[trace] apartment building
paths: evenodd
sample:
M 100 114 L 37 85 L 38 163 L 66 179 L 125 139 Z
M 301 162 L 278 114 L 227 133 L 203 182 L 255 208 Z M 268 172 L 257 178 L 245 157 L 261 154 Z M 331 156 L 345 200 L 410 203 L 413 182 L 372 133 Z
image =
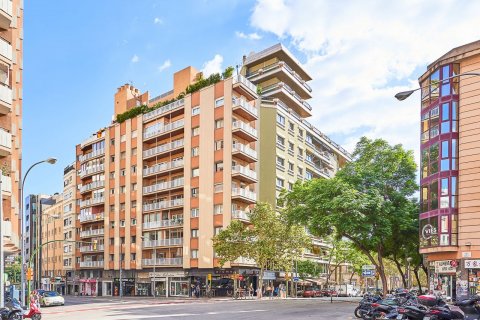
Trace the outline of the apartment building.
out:
M 22 80 L 23 58 L 23 1 L 19 0 L 9 1 L 0 1 L 0 150 L 1 186 L 3 205 L 3 218 L 2 225 L 4 232 L 4 249 L 7 254 L 12 254 L 19 251 L 19 236 L 20 232 L 19 217 L 19 186 L 21 174 L 22 104 Z
M 244 56 L 242 74 L 261 90 L 261 103 L 259 115 L 260 123 L 260 129 L 259 164 L 262 169 L 259 173 L 259 200 L 270 203 L 275 206 L 280 193 L 284 189 L 291 190 L 295 182 L 309 180 L 315 178 L 331 178 L 350 158 L 349 153 L 304 119 L 312 115 L 313 110 L 307 101 L 312 97 L 312 90 L 308 83 L 312 78 L 290 51 L 281 44 L 277 44 L 257 53 L 252 53 L 248 56 Z M 312 249 L 306 251 L 305 256 L 319 263 L 325 275 L 328 262 L 328 252 L 330 245 L 320 239 L 312 238 Z
M 77 250 L 76 259 L 78 294 L 86 295 L 130 295 L 188 296 L 191 281 L 212 274 L 217 278 L 222 271 L 214 254 L 211 238 L 233 219 L 245 220 L 245 213 L 256 203 L 257 185 L 258 98 L 255 86 L 241 75 L 231 76 L 184 95 L 187 87 L 203 77 L 195 68 L 189 67 L 174 73 L 172 90 L 150 100 L 148 92 L 141 93 L 131 85 L 120 86 L 114 98 L 114 117 L 130 115 L 125 121 L 115 121 L 109 126 L 102 129 L 76 147 L 78 173 L 77 178 L 77 210 L 80 214 L 76 226 L 81 229 L 76 239 L 93 244 L 88 248 Z M 255 270 L 250 260 L 240 259 L 223 268 Z M 152 108 L 138 115 L 134 113 L 142 105 Z
M 450 296 L 459 299 L 478 293 L 480 274 L 480 239 L 479 232 L 480 218 L 478 211 L 480 200 L 480 170 L 478 164 L 480 157 L 480 141 L 478 137 L 480 116 L 479 104 L 480 100 L 480 40 L 453 49 L 443 55 L 428 66 L 427 70 L 419 79 L 421 89 L 421 157 L 420 180 L 421 187 L 420 228 L 420 249 L 430 270 L 429 283 L 430 289 L 445 292 Z M 477 75 L 464 75 L 467 73 L 476 73 Z
M 76 221 L 78 217 L 76 209 L 76 191 L 77 193 L 76 176 L 77 172 L 75 168 L 76 162 L 64 168 L 63 206 L 63 239 L 68 240 L 63 243 L 63 268 L 65 276 L 64 278 L 66 294 L 73 294 L 74 290 L 73 285 L 73 281 L 75 274 L 75 250 L 76 246 L 74 242 L 76 239 Z

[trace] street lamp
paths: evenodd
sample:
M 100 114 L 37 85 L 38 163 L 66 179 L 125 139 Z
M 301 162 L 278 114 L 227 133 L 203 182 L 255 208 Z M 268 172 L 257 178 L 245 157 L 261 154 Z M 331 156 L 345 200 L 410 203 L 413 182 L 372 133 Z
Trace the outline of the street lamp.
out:
M 156 295 L 155 291 L 156 289 L 156 257 L 157 259 L 156 250 L 156 246 L 153 246 L 153 283 L 153 296 L 155 299 Z M 141 241 L 147 240 L 146 237 L 145 236 L 141 236 L 139 237 L 143 240 Z M 151 240 L 150 237 L 148 240 Z
M 409 257 L 405 260 L 407 260 L 407 288 L 405 289 L 410 289 L 411 285 L 410 276 L 411 278 L 410 273 L 410 264 L 413 259 L 411 258 L 413 257 Z
M 29 172 L 33 169 L 32 168 L 42 163 L 56 164 L 57 158 L 50 157 L 46 159 L 35 163 L 29 167 L 24 176 L 22 180 L 20 191 L 19 202 L 20 215 L 21 219 L 20 218 L 21 245 L 20 243 L 21 249 L 21 300 L 23 305 L 26 305 L 25 286 L 25 248 L 24 244 L 25 238 L 24 233 L 25 235 L 24 224 L 24 213 L 23 209 L 24 199 L 23 200 L 24 194 L 24 184 Z

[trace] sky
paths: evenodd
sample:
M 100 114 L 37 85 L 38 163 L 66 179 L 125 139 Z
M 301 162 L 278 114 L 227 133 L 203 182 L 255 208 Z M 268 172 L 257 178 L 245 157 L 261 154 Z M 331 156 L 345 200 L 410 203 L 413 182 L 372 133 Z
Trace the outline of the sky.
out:
M 25 185 L 25 194 L 34 193 L 52 194 L 63 190 L 63 169 L 75 160 L 75 146 L 95 132 L 111 123 L 113 112 L 113 96 L 119 86 L 129 82 L 142 92 L 148 91 L 152 98 L 171 89 L 173 72 L 192 65 L 208 74 L 241 64 L 242 56 L 281 42 L 295 55 L 314 79 L 311 83 L 314 98 L 309 101 L 313 108 L 313 116 L 307 120 L 351 152 L 360 137 L 383 138 L 394 144 L 400 143 L 414 151 L 417 162 L 419 157 L 419 95 L 414 95 L 401 103 L 392 98 L 396 92 L 418 87 L 417 79 L 426 71 L 427 65 L 454 47 L 480 39 L 478 16 L 480 1 L 428 0 L 381 1 L 235 0 L 198 0 L 186 1 L 133 0 L 25 1 L 24 17 L 23 124 L 23 171 L 35 162 L 53 156 L 59 159 L 55 166 L 44 164 L 31 171 Z

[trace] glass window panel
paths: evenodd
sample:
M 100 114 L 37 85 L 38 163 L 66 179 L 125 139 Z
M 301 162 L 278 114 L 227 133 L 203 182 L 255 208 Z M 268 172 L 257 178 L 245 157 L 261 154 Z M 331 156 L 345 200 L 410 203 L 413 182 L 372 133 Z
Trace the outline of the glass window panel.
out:
M 424 99 L 428 99 L 430 91 L 430 86 L 429 88 L 430 83 L 430 79 L 426 79 L 421 85 L 421 92 L 422 102 Z
M 446 103 L 442 104 L 442 121 L 450 120 L 449 119 L 449 103 Z
M 420 198 L 421 196 L 421 212 L 427 212 L 428 210 L 428 185 L 424 185 L 426 186 L 422 186 L 421 193 Z
M 440 199 L 440 208 L 449 208 L 449 197 L 447 196 L 442 196 Z
M 458 157 L 458 150 L 457 139 L 452 139 L 452 157 L 458 158 L 456 157 Z
M 452 233 L 456 233 L 458 232 L 457 227 L 457 216 L 455 215 L 451 215 L 451 231 Z
M 435 162 L 431 164 L 430 167 L 430 175 L 433 174 L 437 173 L 438 171 L 438 162 Z
M 438 181 L 432 181 L 430 185 L 430 210 L 438 209 Z
M 457 62 L 457 64 L 452 64 L 452 70 L 453 75 L 457 75 L 460 74 L 460 66 Z
M 421 174 L 422 178 L 427 177 L 428 175 L 429 157 L 428 159 L 429 149 L 427 148 L 422 151 L 422 155 Z
M 430 111 L 430 116 L 433 120 L 433 118 L 438 118 L 439 114 L 439 108 L 438 106 L 434 108 Z
M 445 246 L 449 245 L 449 234 L 441 234 L 440 243 L 440 245 Z
M 446 171 L 450 170 L 449 161 L 449 159 L 445 159 L 441 160 L 440 170 L 442 171 Z
M 437 70 L 430 76 L 431 88 L 431 97 L 434 101 L 439 95 L 439 82 L 440 74 L 439 70 Z
M 446 96 L 450 95 L 450 91 L 451 87 L 450 85 L 450 81 L 447 80 L 447 83 L 443 84 L 441 90 L 442 96 Z
M 441 181 L 441 195 L 447 195 L 449 194 L 448 189 L 448 178 L 442 178 Z
M 439 156 L 439 144 L 437 143 L 430 145 L 430 162 L 437 161 Z
M 452 132 L 458 132 L 458 121 L 452 121 Z
M 455 177 L 451 177 L 451 194 L 455 195 L 458 194 L 457 185 L 457 177 L 453 176 Z
M 458 103 L 455 101 L 453 101 L 452 104 L 452 111 L 451 109 L 452 116 L 452 120 L 458 120 L 457 116 L 458 110 Z
M 450 74 L 450 65 L 446 65 L 442 67 L 442 79 L 444 79 L 449 78 Z
M 442 141 L 441 146 L 442 146 L 441 150 L 442 154 L 442 158 L 448 158 L 449 156 L 449 141 Z
M 433 138 L 439 135 L 439 127 L 440 126 L 436 125 L 433 127 L 432 128 L 430 132 L 430 137 Z
M 458 162 L 456 158 L 452 158 L 452 164 L 451 169 L 454 170 L 458 170 Z
M 440 228 L 442 233 L 447 233 L 448 231 L 448 216 L 441 216 L 441 224 Z
M 450 122 L 448 121 L 444 122 L 442 122 L 441 127 L 441 132 L 442 134 L 447 133 L 451 132 L 450 131 Z
M 457 244 L 457 234 L 451 234 L 451 244 L 452 246 L 456 246 Z

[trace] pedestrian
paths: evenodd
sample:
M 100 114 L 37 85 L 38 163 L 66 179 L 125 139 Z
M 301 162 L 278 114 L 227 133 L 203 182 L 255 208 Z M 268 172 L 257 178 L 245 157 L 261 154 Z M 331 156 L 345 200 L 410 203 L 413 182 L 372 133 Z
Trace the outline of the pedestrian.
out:
M 257 291 L 257 299 L 262 299 L 262 289 L 258 288 L 257 287 L 256 293 Z
M 270 299 L 273 299 L 273 287 L 269 284 L 267 288 L 267 293 Z
M 191 287 L 191 297 L 193 298 L 195 295 L 195 286 L 192 282 Z
M 250 298 L 253 299 L 254 291 L 253 285 L 251 282 L 248 288 L 248 293 Z
M 285 284 L 281 283 L 279 287 L 280 295 L 281 298 L 284 299 L 286 298 L 286 288 Z
M 196 297 L 199 298 L 200 296 L 200 291 L 201 293 L 200 289 L 201 291 L 200 286 L 201 285 L 197 284 L 196 288 L 195 292 L 196 290 Z

